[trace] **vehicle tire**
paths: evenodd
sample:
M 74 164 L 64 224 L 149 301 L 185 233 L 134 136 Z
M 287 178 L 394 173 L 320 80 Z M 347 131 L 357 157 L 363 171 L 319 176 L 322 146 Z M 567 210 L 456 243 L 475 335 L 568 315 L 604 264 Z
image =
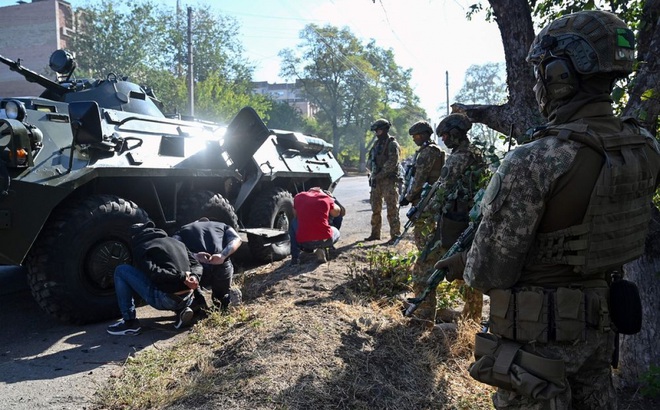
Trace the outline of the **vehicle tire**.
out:
M 210 219 L 225 223 L 235 229 L 238 229 L 238 218 L 232 205 L 222 195 L 206 190 L 194 192 L 190 195 L 180 198 L 180 205 L 177 215 L 177 226 L 175 230 L 186 224 L 193 222 L 202 217 L 206 217 Z
M 68 204 L 55 210 L 45 225 L 26 259 L 28 282 L 33 296 L 42 309 L 59 320 L 67 323 L 82 324 L 102 321 L 116 317 L 119 313 L 114 287 L 114 270 L 117 265 L 130 262 L 132 257 L 130 247 L 130 225 L 148 220 L 148 214 L 134 203 L 112 195 L 96 195 L 77 202 Z
M 290 222 L 293 218 L 293 197 L 291 193 L 281 188 L 274 188 L 260 193 L 252 201 L 249 219 L 249 227 L 254 228 L 272 228 L 284 230 L 288 232 Z M 281 260 L 287 257 L 290 253 L 290 242 L 288 238 L 284 241 L 270 244 L 259 236 L 251 235 L 248 242 L 249 248 L 252 255 L 263 262 L 270 262 L 274 260 Z

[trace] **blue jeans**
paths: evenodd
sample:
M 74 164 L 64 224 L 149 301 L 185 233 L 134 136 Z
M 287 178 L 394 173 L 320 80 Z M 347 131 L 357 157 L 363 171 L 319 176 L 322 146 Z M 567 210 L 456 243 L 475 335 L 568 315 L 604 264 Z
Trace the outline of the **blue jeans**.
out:
M 332 232 L 332 237 L 325 240 L 308 242 L 302 243 L 298 243 L 296 239 L 296 233 L 298 225 L 297 218 L 294 218 L 289 227 L 289 233 L 291 248 L 291 256 L 293 261 L 298 259 L 302 248 L 309 250 L 313 250 L 322 247 L 330 247 L 338 241 L 340 237 L 340 231 L 335 226 L 331 226 Z
M 135 292 L 151 306 L 159 310 L 166 310 L 177 311 L 189 306 L 192 301 L 192 297 L 186 299 L 178 300 L 157 288 L 143 272 L 130 265 L 123 264 L 115 267 L 114 278 L 114 282 L 117 299 L 120 311 L 124 320 L 131 320 L 136 318 L 135 304 L 133 296 Z

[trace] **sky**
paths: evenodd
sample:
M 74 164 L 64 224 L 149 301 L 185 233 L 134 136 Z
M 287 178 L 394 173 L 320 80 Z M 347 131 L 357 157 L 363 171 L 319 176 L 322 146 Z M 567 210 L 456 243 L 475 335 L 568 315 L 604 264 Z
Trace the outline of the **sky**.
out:
M 500 34 L 496 23 L 484 21 L 484 13 L 478 14 L 470 22 L 465 17 L 468 5 L 473 4 L 475 0 L 214 0 L 179 0 L 180 7 L 184 9 L 201 5 L 210 5 L 213 10 L 235 18 L 240 25 L 241 41 L 245 50 L 245 55 L 255 66 L 253 81 L 286 82 L 279 77 L 280 65 L 279 51 L 285 48 L 294 48 L 300 43 L 299 32 L 308 24 L 313 23 L 322 26 L 328 24 L 341 28 L 348 27 L 353 34 L 365 43 L 373 38 L 379 47 L 393 50 L 396 63 L 403 68 L 412 70 L 412 86 L 420 99 L 420 103 L 434 124 L 447 114 L 447 93 L 450 104 L 455 102 L 454 97 L 462 86 L 465 72 L 471 65 L 504 62 L 504 54 Z M 68 0 L 76 8 L 97 0 Z M 165 6 L 175 8 L 178 0 L 159 0 Z M 0 6 L 16 4 L 16 0 L 0 0 Z

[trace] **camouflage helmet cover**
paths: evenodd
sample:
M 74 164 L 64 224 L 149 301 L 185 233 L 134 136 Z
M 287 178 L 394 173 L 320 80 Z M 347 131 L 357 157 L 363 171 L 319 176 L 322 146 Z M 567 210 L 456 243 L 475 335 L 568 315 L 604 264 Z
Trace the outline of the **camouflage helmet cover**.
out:
M 373 131 L 383 128 L 389 129 L 391 127 L 391 123 L 386 119 L 382 118 L 377 120 L 371 125 L 370 130 Z
M 436 133 L 439 137 L 443 134 L 448 134 L 453 129 L 458 129 L 462 134 L 466 134 L 472 127 L 472 123 L 466 115 L 458 113 L 453 113 L 444 118 L 439 124 L 436 128 Z
M 634 57 L 634 34 L 619 17 L 612 13 L 598 10 L 588 10 L 566 15 L 554 21 L 544 28 L 536 37 L 531 46 L 526 61 L 538 66 L 547 58 L 556 57 L 569 59 L 577 73 L 584 75 L 589 75 L 599 73 L 610 73 L 616 77 L 624 77 L 632 72 Z
M 429 136 L 433 134 L 433 129 L 430 124 L 426 121 L 418 121 L 410 127 L 409 132 L 408 130 L 409 135 L 422 134 L 426 134 Z
M 436 128 L 436 134 L 441 137 L 443 142 L 448 148 L 453 149 L 459 146 L 461 142 L 467 140 L 467 132 L 472 128 L 472 123 L 467 115 L 459 113 L 453 113 L 443 119 Z

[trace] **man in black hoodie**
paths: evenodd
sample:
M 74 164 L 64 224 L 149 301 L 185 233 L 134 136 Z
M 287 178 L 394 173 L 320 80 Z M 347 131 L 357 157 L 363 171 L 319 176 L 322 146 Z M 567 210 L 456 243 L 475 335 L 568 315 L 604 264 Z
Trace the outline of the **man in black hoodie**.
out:
M 202 272 L 202 267 L 183 243 L 167 235 L 165 231 L 158 229 L 151 220 L 146 223 L 136 224 L 131 227 L 132 239 L 133 265 L 122 264 L 116 267 L 114 274 L 114 282 L 119 306 L 122 316 L 122 320 L 108 327 L 107 332 L 113 335 L 134 335 L 139 333 L 141 329 L 140 324 L 136 316 L 135 304 L 133 295 L 137 294 L 151 306 L 160 310 L 171 310 L 178 313 L 174 327 L 178 329 L 190 323 L 194 314 L 190 306 L 193 299 L 193 291 L 198 287 Z

